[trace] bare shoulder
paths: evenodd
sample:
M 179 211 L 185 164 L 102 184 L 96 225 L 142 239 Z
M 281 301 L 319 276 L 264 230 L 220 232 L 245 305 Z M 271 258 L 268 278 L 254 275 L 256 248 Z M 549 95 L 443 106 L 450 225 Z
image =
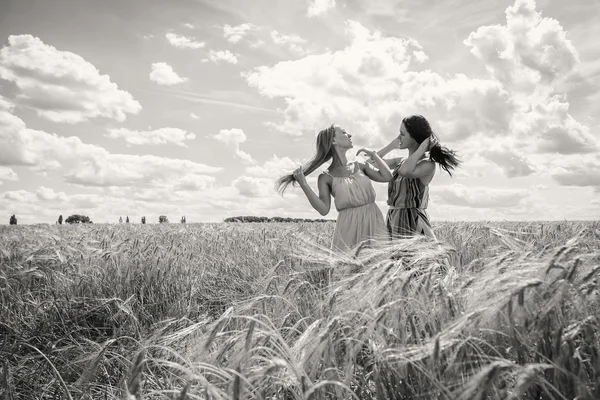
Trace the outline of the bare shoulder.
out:
M 322 172 L 318 177 L 318 184 L 320 184 L 324 183 L 330 185 L 333 180 L 332 176 L 325 172 Z

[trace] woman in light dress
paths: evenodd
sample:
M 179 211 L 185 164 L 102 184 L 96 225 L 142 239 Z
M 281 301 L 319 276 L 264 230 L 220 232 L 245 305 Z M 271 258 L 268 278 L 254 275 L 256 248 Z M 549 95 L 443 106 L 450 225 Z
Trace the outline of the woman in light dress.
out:
M 392 177 L 391 170 L 376 152 L 361 148 L 356 154 L 363 152 L 372 159 L 376 168 L 367 163 L 353 162 L 348 164 L 346 152 L 353 147 L 351 135 L 339 126 L 332 125 L 318 133 L 316 145 L 316 155 L 309 161 L 295 170 L 292 174 L 279 178 L 276 183 L 279 191 L 282 195 L 290 183 L 298 183 L 313 208 L 323 216 L 329 214 L 332 196 L 338 213 L 332 245 L 332 249 L 346 253 L 350 251 L 365 240 L 382 238 L 386 236 L 383 215 L 375 202 L 375 192 L 371 181 L 389 182 Z M 330 160 L 332 160 L 327 170 L 318 176 L 318 196 L 307 183 L 305 177 Z
M 429 200 L 429 185 L 435 174 L 435 168 L 436 164 L 452 176 L 452 172 L 460 163 L 454 151 L 440 145 L 427 120 L 422 115 L 413 115 L 403 119 L 398 136 L 377 153 L 381 158 L 394 149 L 408 149 L 408 158 L 391 158 L 384 160 L 393 171 L 393 177 L 388 184 L 388 209 L 386 225 L 389 236 L 395 238 L 418 235 L 423 235 L 436 239 L 427 212 Z M 379 162 L 374 158 L 368 162 L 372 164 Z M 429 151 L 429 157 L 425 156 Z

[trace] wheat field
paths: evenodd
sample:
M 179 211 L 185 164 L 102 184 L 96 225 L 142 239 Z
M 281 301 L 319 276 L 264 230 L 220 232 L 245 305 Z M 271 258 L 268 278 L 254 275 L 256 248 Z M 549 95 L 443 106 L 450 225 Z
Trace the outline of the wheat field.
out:
M 513 399 L 600 399 L 599 291 L 600 287 L 600 222 L 563 222 L 441 222 L 433 225 L 440 242 L 414 238 L 357 249 L 356 254 L 341 258 L 327 253 L 334 223 L 266 224 L 51 225 L 0 226 L 0 399 Z

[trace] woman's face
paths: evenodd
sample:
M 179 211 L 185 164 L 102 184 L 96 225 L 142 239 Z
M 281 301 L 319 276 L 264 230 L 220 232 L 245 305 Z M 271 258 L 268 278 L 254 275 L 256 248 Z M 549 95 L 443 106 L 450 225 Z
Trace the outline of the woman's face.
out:
M 400 127 L 398 139 L 399 143 L 399 148 L 402 149 L 406 149 L 412 147 L 413 147 L 418 144 L 417 143 L 408 132 L 406 128 L 404 123 L 402 123 Z
M 352 135 L 348 133 L 342 128 L 338 126 L 335 126 L 335 133 L 334 138 L 335 146 L 342 149 L 349 149 L 353 147 L 352 141 L 351 139 Z

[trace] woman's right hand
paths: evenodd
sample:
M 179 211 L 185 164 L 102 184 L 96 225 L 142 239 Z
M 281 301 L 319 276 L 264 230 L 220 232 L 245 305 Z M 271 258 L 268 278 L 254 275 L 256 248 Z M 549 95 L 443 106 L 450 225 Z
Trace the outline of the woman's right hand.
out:
M 295 170 L 294 169 L 293 175 L 294 179 L 301 185 L 306 184 L 306 178 L 303 171 L 302 166 L 300 166 L 300 167 Z

